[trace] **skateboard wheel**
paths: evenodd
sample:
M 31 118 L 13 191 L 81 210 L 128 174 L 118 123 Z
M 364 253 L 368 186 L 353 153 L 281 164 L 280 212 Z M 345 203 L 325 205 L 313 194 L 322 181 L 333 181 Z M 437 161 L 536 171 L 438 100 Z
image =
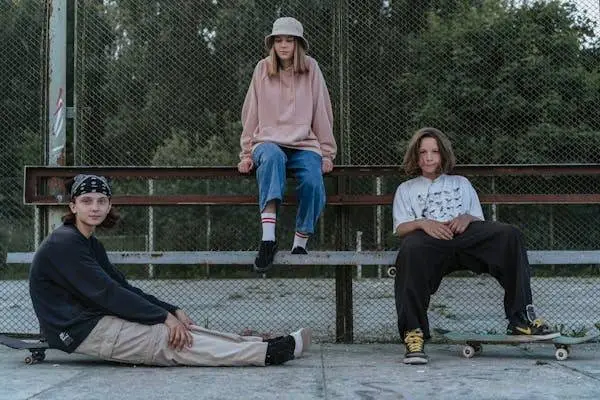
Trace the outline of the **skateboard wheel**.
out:
M 24 360 L 26 364 L 30 365 L 34 363 L 35 362 L 33 358 L 34 357 L 28 356 L 27 355 Z
M 43 352 L 35 352 L 37 353 L 33 353 L 32 356 L 35 362 L 40 362 L 45 360 L 45 353 Z
M 462 350 L 462 356 L 466 358 L 472 358 L 475 354 L 475 350 L 472 346 L 468 345 L 466 346 L 464 346 Z
M 563 361 L 567 359 L 568 359 L 569 354 L 568 350 L 563 348 L 560 348 L 556 350 L 555 354 L 555 358 L 559 361 Z
M 476 355 L 481 354 L 482 352 L 482 345 L 480 344 L 474 344 L 472 346 L 474 350 Z
M 397 275 L 396 274 L 397 271 L 395 266 L 394 266 L 387 268 L 387 273 L 389 277 L 393 278 Z

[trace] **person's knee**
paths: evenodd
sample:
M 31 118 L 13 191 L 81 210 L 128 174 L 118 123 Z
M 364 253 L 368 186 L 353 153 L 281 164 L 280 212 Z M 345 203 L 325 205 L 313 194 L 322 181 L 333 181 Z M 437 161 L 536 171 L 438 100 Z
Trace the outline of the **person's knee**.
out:
M 401 251 L 420 251 L 423 249 L 424 243 L 422 239 L 422 235 L 417 232 L 406 235 L 402 240 L 401 245 Z
M 324 194 L 324 185 L 322 176 L 319 171 L 319 173 L 311 173 L 307 174 L 301 178 L 300 187 L 302 192 L 314 194 L 315 196 Z
M 285 166 L 287 160 L 284 152 L 279 145 L 270 142 L 266 142 L 261 144 L 255 151 L 258 159 L 258 164 L 261 165 L 269 164 L 270 165 L 279 164 Z
M 396 260 L 395 265 L 397 269 L 399 268 L 406 273 L 412 268 L 421 268 L 415 263 L 405 262 L 409 259 L 412 259 L 414 255 L 418 255 L 423 253 L 424 249 L 423 241 L 421 235 L 415 234 L 407 234 L 402 240 L 401 244 Z M 400 271 L 401 270 L 396 271 L 398 277 Z

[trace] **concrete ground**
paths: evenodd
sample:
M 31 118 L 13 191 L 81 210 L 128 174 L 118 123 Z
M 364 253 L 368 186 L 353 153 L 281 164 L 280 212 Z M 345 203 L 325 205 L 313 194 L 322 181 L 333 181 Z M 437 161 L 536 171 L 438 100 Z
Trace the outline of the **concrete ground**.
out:
M 461 346 L 445 344 L 428 345 L 426 349 L 430 357 L 430 364 L 423 366 L 409 366 L 402 363 L 403 348 L 396 344 L 314 344 L 305 357 L 277 367 L 215 368 L 197 368 L 187 367 L 163 368 L 120 365 L 77 355 L 70 355 L 54 350 L 47 351 L 46 361 L 32 366 L 24 364 L 23 359 L 29 353 L 0 346 L 0 400 L 39 399 L 161 399 L 391 399 L 562 399 L 600 399 L 600 343 L 590 343 L 573 346 L 570 359 L 560 362 L 555 360 L 553 345 L 537 343 L 518 347 L 499 345 L 484 345 L 483 353 L 471 359 L 461 358 L 458 353 Z

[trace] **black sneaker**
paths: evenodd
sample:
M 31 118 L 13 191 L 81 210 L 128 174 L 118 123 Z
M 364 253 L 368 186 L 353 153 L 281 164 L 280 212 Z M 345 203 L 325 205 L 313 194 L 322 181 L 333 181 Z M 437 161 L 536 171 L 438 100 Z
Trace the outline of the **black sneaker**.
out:
M 264 338 L 263 341 L 269 343 L 278 342 L 285 338 L 284 336 L 279 336 L 275 337 L 269 338 Z
M 265 360 L 265 365 L 279 365 L 294 359 L 295 342 L 293 337 L 288 335 L 279 340 L 268 342 Z
M 428 358 L 424 351 L 424 337 L 423 333 L 421 329 L 415 329 L 410 331 L 406 332 L 404 340 L 405 345 L 406 349 L 405 357 L 403 361 L 406 364 L 425 364 L 428 362 Z
M 306 249 L 302 247 L 298 246 L 295 246 L 291 252 L 291 254 L 300 255 L 307 255 L 308 253 Z
M 541 339 L 549 339 L 554 338 L 560 336 L 560 333 L 552 330 L 543 320 L 538 318 L 531 322 L 527 320 L 523 319 L 519 319 L 509 322 L 507 329 L 507 335 L 515 335 L 532 336 Z
M 277 251 L 277 243 L 274 241 L 261 241 L 259 249 L 258 255 L 255 260 L 254 265 L 254 270 L 259 273 L 263 273 L 269 270 L 272 266 L 274 256 Z

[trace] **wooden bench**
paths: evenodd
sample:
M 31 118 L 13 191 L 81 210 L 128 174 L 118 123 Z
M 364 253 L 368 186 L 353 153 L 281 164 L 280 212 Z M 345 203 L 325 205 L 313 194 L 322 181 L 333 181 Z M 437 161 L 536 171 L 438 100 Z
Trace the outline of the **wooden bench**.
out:
M 204 180 L 227 179 L 250 179 L 254 175 L 240 175 L 235 167 L 54 167 L 26 166 L 24 172 L 24 203 L 40 207 L 63 207 L 69 198 L 64 192 L 63 181 L 79 173 L 86 172 L 118 179 L 133 179 L 149 181 L 168 179 L 189 179 Z M 338 251 L 312 251 L 307 255 L 299 256 L 280 251 L 273 262 L 279 265 L 297 265 L 301 266 L 322 265 L 340 266 L 335 270 L 336 288 L 336 328 L 338 341 L 351 342 L 353 329 L 352 293 L 353 265 L 393 265 L 396 255 L 395 251 L 349 251 L 351 240 L 343 228 L 338 241 Z M 335 181 L 335 190 L 327 196 L 327 207 L 335 207 L 342 227 L 346 226 L 351 217 L 348 206 L 391 206 L 394 193 L 356 194 L 351 191 L 354 180 L 361 178 L 377 179 L 388 178 L 406 179 L 400 167 L 393 166 L 338 166 L 326 177 Z M 256 255 L 255 251 L 127 252 L 108 252 L 111 260 L 114 264 L 251 265 Z M 458 165 L 453 172 L 473 178 L 480 177 L 497 178 L 534 176 L 547 178 L 573 176 L 600 176 L 600 164 L 550 164 L 546 165 Z M 171 193 L 162 195 L 148 194 L 129 195 L 117 193 L 112 200 L 114 205 L 141 206 L 187 205 L 258 205 L 256 196 L 233 194 L 197 194 Z M 479 196 L 482 204 L 600 204 L 600 193 L 493 193 L 480 191 Z M 600 251 L 564 251 L 543 250 L 528 252 L 531 265 L 554 264 L 600 264 Z M 27 264 L 31 262 L 33 252 L 8 252 L 7 263 Z M 294 197 L 285 197 L 284 204 L 295 203 Z

